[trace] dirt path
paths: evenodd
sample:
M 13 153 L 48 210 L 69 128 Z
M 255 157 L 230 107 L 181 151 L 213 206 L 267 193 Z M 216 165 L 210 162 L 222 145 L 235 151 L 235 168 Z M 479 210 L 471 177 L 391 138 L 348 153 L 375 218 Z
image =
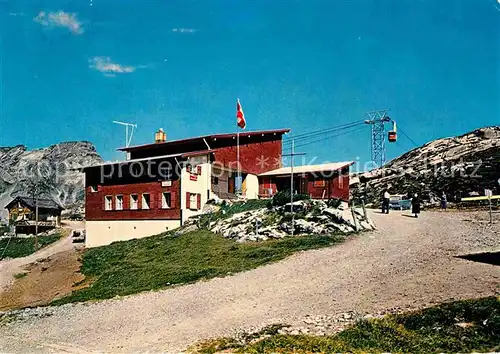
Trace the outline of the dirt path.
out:
M 35 262 L 39 259 L 44 259 L 58 253 L 68 251 L 74 249 L 75 247 L 69 236 L 72 229 L 80 229 L 84 228 L 84 222 L 76 221 L 64 221 L 63 236 L 60 240 L 42 249 L 35 253 L 25 257 L 3 260 L 0 261 L 0 292 L 6 290 L 14 280 L 14 276 L 17 274 L 23 273 L 25 267 Z
M 486 296 L 499 293 L 500 274 L 499 267 L 457 259 L 456 255 L 500 248 L 500 224 L 489 225 L 481 222 L 472 222 L 471 214 L 449 213 L 425 213 L 418 219 L 405 217 L 398 213 L 388 215 L 372 214 L 379 231 L 354 237 L 344 244 L 330 248 L 299 253 L 283 261 L 229 277 L 207 281 L 166 290 L 94 303 L 68 305 L 40 310 L 30 310 L 23 320 L 0 327 L 0 352 L 87 352 L 96 351 L 119 352 L 145 351 L 154 352 L 164 351 L 176 352 L 201 339 L 226 335 L 238 328 L 247 328 L 274 323 L 297 323 L 306 315 L 333 314 L 351 310 L 362 312 L 374 312 L 394 307 L 419 307 L 446 300 Z
M 13 283 L 15 274 L 23 273 L 24 268 L 30 264 L 35 262 L 39 259 L 43 259 L 58 253 L 72 249 L 73 245 L 71 239 L 67 236 L 66 236 L 50 245 L 26 257 L 16 258 L 0 261 L 0 291 L 4 291 Z
M 73 285 L 84 280 L 85 277 L 79 272 L 81 264 L 79 258 L 81 253 L 73 249 L 54 254 L 23 267 L 23 276 L 16 280 L 6 289 L 0 292 L 0 311 L 44 305 L 48 304 L 53 300 L 70 294 L 74 290 Z

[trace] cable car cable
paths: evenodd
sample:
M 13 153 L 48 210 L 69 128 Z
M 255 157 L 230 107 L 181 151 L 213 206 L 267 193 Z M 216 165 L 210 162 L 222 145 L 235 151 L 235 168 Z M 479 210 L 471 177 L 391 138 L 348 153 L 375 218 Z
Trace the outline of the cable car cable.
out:
M 362 129 L 364 129 L 364 127 L 358 127 L 358 128 L 347 131 L 341 132 L 337 134 L 331 136 L 323 137 L 319 139 L 314 140 L 309 142 L 305 142 L 296 146 L 296 148 L 305 146 L 316 143 L 322 141 L 330 139 L 347 134 L 358 131 Z
M 398 130 L 409 140 L 416 146 L 414 147 L 419 147 L 420 145 L 418 144 L 410 137 L 399 127 L 398 126 Z
M 329 127 L 316 130 L 309 132 L 304 133 L 291 136 L 290 137 L 286 136 L 282 139 L 287 140 L 294 139 L 296 140 L 301 137 L 310 136 L 314 134 L 320 134 L 327 131 L 341 129 L 356 125 L 364 124 L 364 121 L 355 121 L 353 122 L 347 123 L 336 126 Z
M 364 122 L 359 122 L 357 123 L 352 124 L 333 128 L 329 128 L 320 130 L 305 134 L 301 134 L 301 136 L 297 137 L 298 138 L 294 137 L 295 142 L 300 141 L 308 140 L 318 136 L 320 136 L 334 132 L 343 130 L 355 127 L 364 124 Z M 291 138 L 287 138 L 290 140 L 283 141 L 283 144 L 291 144 Z

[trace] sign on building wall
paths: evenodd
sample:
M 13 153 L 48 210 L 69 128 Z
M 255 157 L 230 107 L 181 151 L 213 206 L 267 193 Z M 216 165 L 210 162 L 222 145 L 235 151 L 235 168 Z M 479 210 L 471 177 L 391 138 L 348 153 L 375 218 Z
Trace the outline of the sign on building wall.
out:
M 200 164 L 204 164 L 208 162 L 208 156 L 206 155 L 198 155 L 200 156 L 195 156 L 189 157 L 189 164 L 193 165 L 191 166 L 196 166 Z

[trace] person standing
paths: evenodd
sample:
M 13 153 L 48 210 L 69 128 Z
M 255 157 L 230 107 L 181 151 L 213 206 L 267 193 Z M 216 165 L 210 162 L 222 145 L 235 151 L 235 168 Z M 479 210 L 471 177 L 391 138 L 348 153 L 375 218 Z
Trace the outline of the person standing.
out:
M 443 192 L 441 198 L 441 210 L 442 208 L 445 212 L 447 209 L 447 197 L 445 193 L 446 192 Z
M 389 194 L 387 187 L 384 191 L 382 201 L 382 213 L 389 214 L 390 196 L 390 192 Z
M 420 199 L 417 193 L 415 193 L 411 201 L 412 205 L 412 213 L 413 213 L 415 218 L 418 218 L 418 214 L 420 213 Z

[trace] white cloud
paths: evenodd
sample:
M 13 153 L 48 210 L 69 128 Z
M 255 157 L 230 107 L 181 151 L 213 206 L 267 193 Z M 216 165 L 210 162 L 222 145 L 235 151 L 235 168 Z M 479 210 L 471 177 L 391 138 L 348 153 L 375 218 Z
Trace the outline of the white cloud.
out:
M 63 27 L 68 29 L 74 34 L 81 34 L 85 31 L 82 27 L 82 23 L 78 20 L 75 13 L 67 13 L 63 11 L 53 12 L 47 12 L 41 11 L 34 19 L 34 21 L 42 25 L 48 27 Z
M 197 32 L 197 30 L 192 28 L 173 28 L 172 30 L 173 32 L 186 33 L 192 33 Z
M 89 67 L 93 69 L 97 70 L 103 73 L 107 77 L 113 77 L 117 74 L 127 73 L 131 73 L 135 71 L 137 67 L 123 65 L 113 62 L 110 57 L 94 57 L 89 60 Z
M 20 16 L 24 16 L 24 13 L 22 12 L 17 13 L 15 12 L 11 12 L 10 11 L 9 16 L 16 17 Z

